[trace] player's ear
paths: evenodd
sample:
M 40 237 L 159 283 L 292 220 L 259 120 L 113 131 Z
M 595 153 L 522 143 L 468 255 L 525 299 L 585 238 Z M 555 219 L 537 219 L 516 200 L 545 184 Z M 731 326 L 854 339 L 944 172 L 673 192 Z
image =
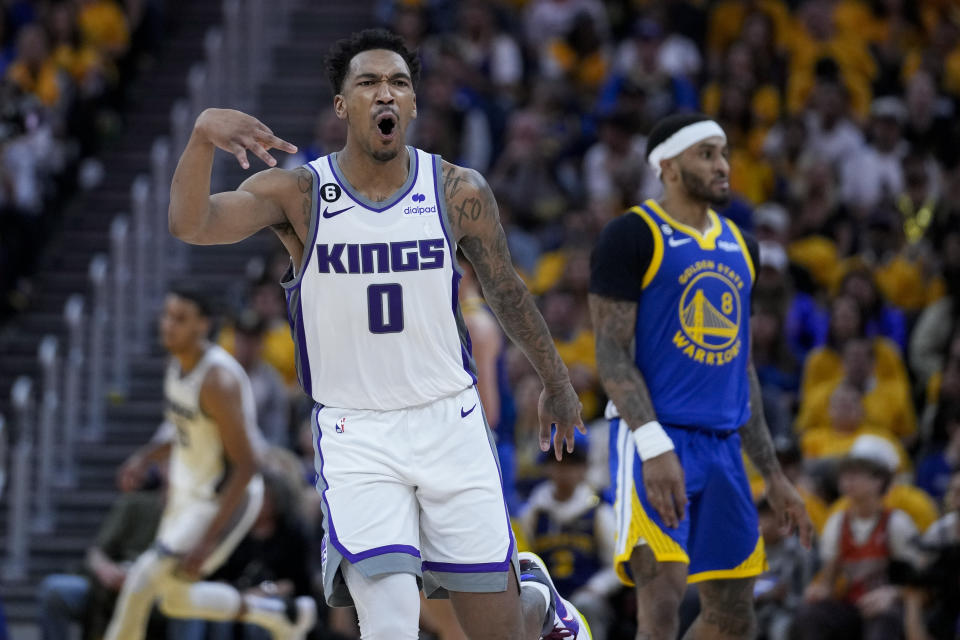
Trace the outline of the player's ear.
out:
M 345 103 L 345 99 L 342 94 L 338 94 L 334 96 L 334 110 L 336 115 L 338 119 L 345 120 L 347 116 L 347 112 Z
M 414 94 L 413 97 L 413 103 L 411 115 L 412 119 L 416 119 L 417 115 L 416 94 Z
M 664 182 L 669 181 L 676 172 L 676 158 L 662 159 L 660 163 L 661 167 L 661 173 Z

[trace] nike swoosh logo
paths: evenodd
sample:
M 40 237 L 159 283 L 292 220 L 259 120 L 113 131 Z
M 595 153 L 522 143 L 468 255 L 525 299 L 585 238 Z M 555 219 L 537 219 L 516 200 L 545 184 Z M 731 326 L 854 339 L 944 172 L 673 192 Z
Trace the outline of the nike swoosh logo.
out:
M 352 205 L 346 208 L 336 211 L 329 211 L 327 206 L 325 207 L 322 213 L 323 218 L 327 219 L 332 218 L 355 207 Z
M 471 414 L 474 410 L 476 408 L 476 404 L 474 404 L 469 410 L 465 411 L 461 407 L 461 417 L 464 418 Z
M 668 240 L 669 245 L 672 247 L 678 247 L 686 244 L 692 241 L 692 238 L 678 239 L 671 236 Z

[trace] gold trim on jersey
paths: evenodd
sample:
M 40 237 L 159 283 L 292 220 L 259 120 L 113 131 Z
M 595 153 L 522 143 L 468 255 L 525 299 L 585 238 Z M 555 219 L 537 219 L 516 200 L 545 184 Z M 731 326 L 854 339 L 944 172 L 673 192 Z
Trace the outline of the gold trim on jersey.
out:
M 662 235 L 657 224 L 648 213 L 638 206 L 634 206 L 630 210 L 638 215 L 646 222 L 650 229 L 652 234 L 654 245 L 653 254 L 642 281 L 642 288 L 646 288 L 652 281 L 661 266 L 664 252 L 663 241 Z
M 618 540 L 614 563 L 615 570 L 621 582 L 629 586 L 636 584 L 627 571 L 633 551 L 640 544 L 648 544 L 657 562 L 678 562 L 689 564 L 689 556 L 678 543 L 668 536 L 646 513 L 637 493 L 631 472 L 630 486 L 624 488 L 631 493 L 631 504 L 629 525 L 624 540 Z M 632 438 L 628 439 L 632 447 Z
M 708 217 L 711 222 L 711 226 L 706 232 L 702 233 L 698 230 L 688 225 L 679 222 L 674 219 L 653 199 L 647 199 L 644 204 L 650 207 L 672 227 L 689 235 L 696 240 L 701 249 L 712 250 L 716 248 L 716 240 L 722 232 L 722 224 L 718 215 L 711 209 L 708 210 Z
M 689 575 L 687 579 L 688 584 L 714 580 L 734 579 L 750 577 L 759 575 L 768 569 L 768 565 L 765 554 L 763 539 L 759 532 L 756 545 L 751 554 L 739 565 L 731 569 L 700 572 Z
M 755 265 L 753 263 L 753 259 L 742 235 L 739 229 L 735 223 L 729 219 L 725 220 L 732 233 L 735 237 L 742 250 L 751 278 L 751 287 L 756 279 Z

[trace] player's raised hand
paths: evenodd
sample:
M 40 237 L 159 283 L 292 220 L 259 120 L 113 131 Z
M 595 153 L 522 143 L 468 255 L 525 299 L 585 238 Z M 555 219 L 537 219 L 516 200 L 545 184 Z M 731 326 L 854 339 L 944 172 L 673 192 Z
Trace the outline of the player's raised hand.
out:
M 275 136 L 271 130 L 256 118 L 240 111 L 229 109 L 215 109 L 211 108 L 202 112 L 195 123 L 195 131 L 200 133 L 213 145 L 235 156 L 243 169 L 250 167 L 246 151 L 250 151 L 270 167 L 275 167 L 278 161 L 270 155 L 269 150 L 275 149 L 290 153 L 297 153 L 296 146 Z
M 568 382 L 554 387 L 545 387 L 540 396 L 538 409 L 539 415 L 539 438 L 541 451 L 547 452 L 550 448 L 552 425 L 556 425 L 557 429 L 553 436 L 555 456 L 558 461 L 562 459 L 562 444 L 565 439 L 567 452 L 572 452 L 574 448 L 574 429 L 586 434 L 581 415 L 582 406 L 572 385 Z
M 670 528 L 677 528 L 684 517 L 687 501 L 684 473 L 675 451 L 670 450 L 644 461 L 642 465 L 644 488 L 649 501 L 659 515 L 664 525 Z

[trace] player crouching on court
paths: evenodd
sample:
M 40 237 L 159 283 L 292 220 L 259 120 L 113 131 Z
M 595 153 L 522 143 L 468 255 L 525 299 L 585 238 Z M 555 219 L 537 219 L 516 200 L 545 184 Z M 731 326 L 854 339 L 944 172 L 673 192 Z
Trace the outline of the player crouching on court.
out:
M 244 594 L 226 583 L 201 581 L 221 565 L 253 526 L 263 503 L 264 482 L 257 469 L 259 456 L 265 445 L 256 424 L 255 401 L 250 381 L 240 364 L 223 349 L 210 343 L 211 305 L 206 297 L 191 288 L 178 288 L 167 294 L 160 319 L 160 332 L 164 346 L 171 356 L 164 380 L 165 422 L 157 435 L 126 462 L 121 474 L 138 476 L 152 463 L 169 458 L 167 502 L 154 544 L 135 561 L 124 581 L 105 640 L 142 640 L 153 604 L 169 617 L 218 621 L 234 620 L 263 627 L 272 633 L 275 640 L 301 640 L 314 624 L 316 616 L 315 604 L 308 596 L 289 601 Z

